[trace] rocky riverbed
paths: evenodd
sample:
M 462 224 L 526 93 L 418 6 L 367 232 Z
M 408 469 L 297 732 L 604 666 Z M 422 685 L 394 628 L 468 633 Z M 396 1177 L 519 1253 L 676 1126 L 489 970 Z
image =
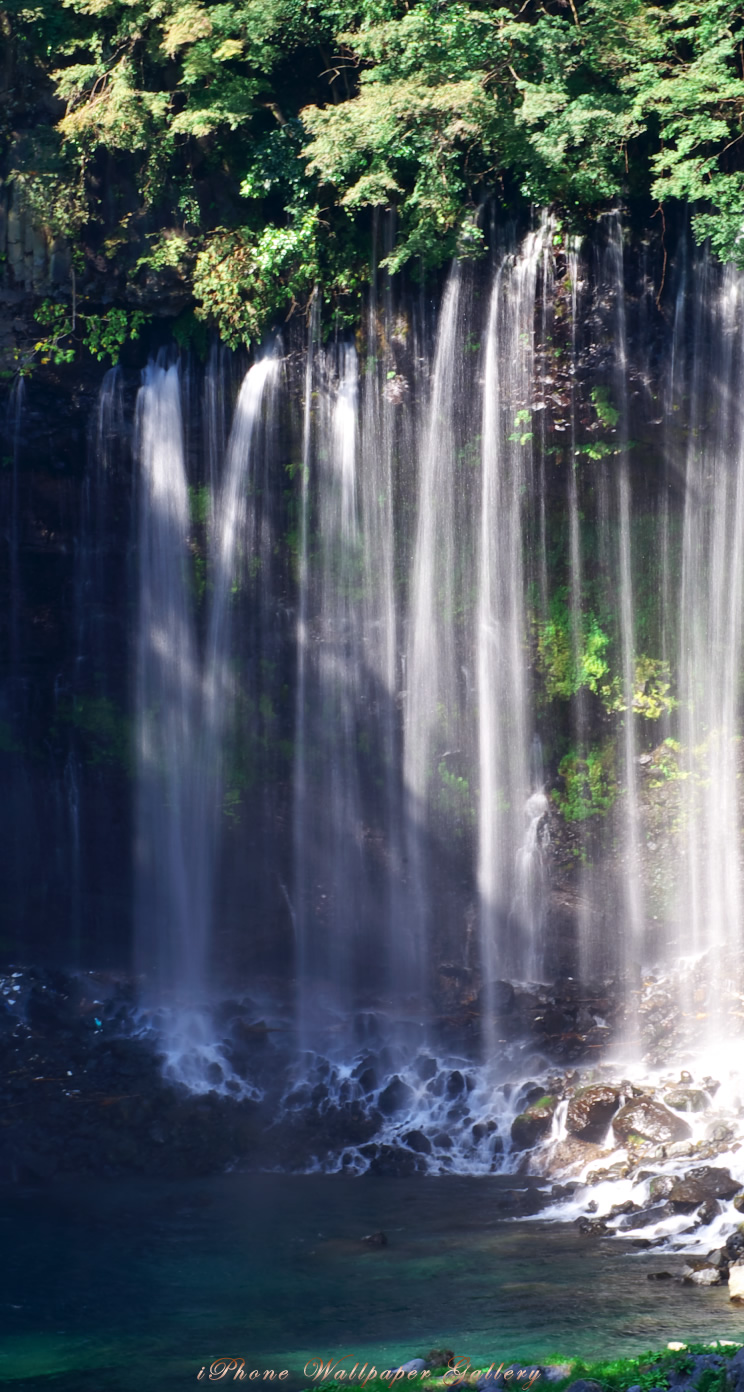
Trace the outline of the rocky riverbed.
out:
M 537 1213 L 574 1222 L 588 1239 L 622 1237 L 691 1253 L 685 1279 L 698 1286 L 729 1282 L 734 1296 L 744 1268 L 744 1114 L 738 1080 L 733 1073 L 639 1063 L 621 1068 L 610 1060 L 630 1013 L 611 1010 L 612 982 L 589 987 L 568 981 L 528 990 L 503 981 L 492 991 L 501 1041 L 489 1066 L 479 1063 L 474 1043 L 476 1007 L 456 1004 L 434 1024 L 400 1021 L 395 1043 L 387 1020 L 370 1007 L 351 1022 L 352 1037 L 333 1046 L 329 1024 L 327 1048 L 299 1053 L 287 1002 L 268 989 L 216 1002 L 200 1032 L 181 1021 L 181 1044 L 167 1007 L 149 1014 L 136 1005 L 134 982 L 109 975 L 8 967 L 0 978 L 0 1056 L 3 1064 L 0 1178 L 39 1183 L 58 1173 L 194 1177 L 233 1167 L 385 1175 L 513 1173 L 513 1215 Z M 658 1052 L 658 1021 L 672 1008 L 678 984 L 648 978 L 639 994 L 633 1020 Z M 680 1039 L 687 1025 L 675 1019 L 673 1034 Z M 598 1034 L 605 1046 L 595 1057 Z

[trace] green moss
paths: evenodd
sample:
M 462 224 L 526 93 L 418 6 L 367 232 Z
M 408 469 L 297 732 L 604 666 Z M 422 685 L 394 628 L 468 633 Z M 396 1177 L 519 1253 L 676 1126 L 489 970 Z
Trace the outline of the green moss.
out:
M 558 771 L 563 783 L 563 790 L 553 790 L 552 798 L 565 820 L 571 822 L 581 822 L 595 816 L 604 814 L 613 804 L 617 796 L 618 788 L 615 770 L 615 749 L 612 740 L 608 739 L 602 744 L 590 749 L 583 756 L 572 749 L 561 760 Z
M 609 671 L 607 658 L 608 636 L 602 629 L 595 614 L 591 612 L 583 613 L 578 618 L 578 632 L 574 632 L 574 622 L 570 611 L 567 587 L 560 587 L 551 598 L 549 617 L 546 621 L 537 623 L 537 667 L 543 676 L 547 698 L 567 700 L 583 688 L 596 692 Z
M 584 1379 L 599 1383 L 605 1392 L 625 1392 L 632 1386 L 640 1387 L 641 1392 L 651 1392 L 652 1388 L 667 1389 L 691 1371 L 693 1356 L 714 1352 L 727 1361 L 737 1352 L 740 1345 L 725 1346 L 691 1343 L 681 1350 L 648 1351 L 634 1357 L 601 1360 L 591 1362 L 556 1353 L 552 1357 L 536 1359 L 525 1353 L 506 1361 L 528 1367 L 566 1364 L 570 1369 L 563 1378 L 549 1383 L 552 1392 L 563 1392 L 572 1382 Z M 448 1382 L 442 1381 L 447 1369 L 433 1368 L 426 1370 L 426 1374 L 393 1385 L 418 1389 L 445 1389 L 453 1378 L 450 1364 Z M 725 1361 L 722 1369 L 705 1369 L 697 1383 L 698 1392 L 725 1392 L 727 1367 Z M 379 1376 L 364 1383 L 366 1392 L 389 1392 L 391 1379 Z M 338 1392 L 342 1381 L 327 1381 L 320 1384 L 311 1384 L 320 1392 Z M 474 1385 L 474 1374 L 485 1372 L 486 1368 L 471 1364 L 470 1371 L 465 1376 L 466 1385 Z M 533 1388 L 546 1387 L 545 1379 L 540 1378 L 532 1384 Z M 398 1360 L 390 1357 L 390 1365 L 394 1368 Z M 462 1363 L 464 1357 L 458 1353 L 458 1360 Z

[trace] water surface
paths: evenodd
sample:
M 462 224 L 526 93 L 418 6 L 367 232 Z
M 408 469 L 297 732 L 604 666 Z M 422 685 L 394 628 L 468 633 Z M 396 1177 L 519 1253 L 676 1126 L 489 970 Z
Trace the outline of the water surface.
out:
M 646 1280 L 648 1271 L 681 1269 L 682 1259 L 616 1242 L 581 1237 L 570 1225 L 506 1219 L 514 1177 L 395 1179 L 233 1174 L 194 1182 L 65 1182 L 40 1190 L 6 1190 L 2 1207 L 0 1385 L 19 1391 L 46 1387 L 64 1392 L 149 1392 L 149 1388 L 175 1389 L 194 1382 L 199 1369 L 221 1355 L 244 1356 L 247 1368 L 290 1370 L 284 1387 L 303 1387 L 302 1369 L 310 1357 L 351 1355 L 380 1369 L 443 1344 L 471 1358 L 475 1367 L 504 1359 L 632 1354 L 674 1339 L 744 1339 L 744 1315 L 729 1305 L 726 1288 L 705 1290 Z M 383 1230 L 388 1246 L 370 1249 L 360 1238 Z

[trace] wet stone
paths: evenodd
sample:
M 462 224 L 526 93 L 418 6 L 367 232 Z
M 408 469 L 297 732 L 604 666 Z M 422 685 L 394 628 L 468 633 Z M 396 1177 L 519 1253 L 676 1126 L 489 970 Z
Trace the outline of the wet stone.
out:
M 413 1130 L 405 1135 L 403 1139 L 408 1146 L 417 1153 L 424 1154 L 430 1154 L 432 1150 L 432 1146 L 428 1137 L 421 1130 Z
M 423 1082 L 428 1082 L 436 1076 L 438 1070 L 436 1060 L 428 1056 L 422 1056 L 417 1059 L 414 1065 L 414 1070 L 419 1078 Z
M 566 1130 L 584 1140 L 598 1142 L 602 1140 L 619 1104 L 619 1090 L 614 1087 L 600 1084 L 579 1089 L 575 1092 L 568 1105 L 566 1120 Z
M 679 1115 L 670 1111 L 654 1099 L 645 1096 L 633 1100 L 618 1111 L 613 1120 L 613 1126 L 616 1136 L 622 1141 L 628 1142 L 637 1137 L 652 1144 L 663 1145 L 687 1139 L 691 1136 L 690 1127 Z
M 412 1090 L 398 1075 L 394 1075 L 388 1085 L 380 1094 L 378 1100 L 379 1109 L 386 1115 L 390 1115 L 407 1107 L 412 1103 L 414 1095 Z
M 664 1104 L 669 1107 L 681 1112 L 698 1113 L 707 1109 L 710 1105 L 709 1099 L 703 1091 L 686 1088 L 678 1088 L 664 1094 Z

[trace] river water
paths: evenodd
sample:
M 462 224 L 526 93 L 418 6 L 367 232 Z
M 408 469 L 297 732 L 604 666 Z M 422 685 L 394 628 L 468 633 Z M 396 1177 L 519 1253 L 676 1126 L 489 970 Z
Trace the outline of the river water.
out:
M 185 1387 L 217 1357 L 244 1357 L 246 1369 L 288 1371 L 287 1388 L 310 1385 L 302 1370 L 310 1359 L 351 1356 L 382 1371 L 402 1360 L 445 1346 L 480 1368 L 506 1360 L 619 1357 L 661 1347 L 671 1340 L 744 1339 L 744 1315 L 729 1304 L 726 1288 L 704 1290 L 646 1278 L 651 1271 L 680 1272 L 683 1258 L 618 1241 L 597 1241 L 537 1217 L 514 1220 L 508 1214 L 539 1206 L 533 1181 L 516 1177 L 384 1179 L 235 1173 L 193 1182 L 58 1183 L 39 1191 L 6 1192 L 2 1210 L 0 1385 L 18 1392 L 44 1387 L 59 1392 L 144 1392 Z M 361 1238 L 382 1231 L 388 1246 L 370 1248 Z

